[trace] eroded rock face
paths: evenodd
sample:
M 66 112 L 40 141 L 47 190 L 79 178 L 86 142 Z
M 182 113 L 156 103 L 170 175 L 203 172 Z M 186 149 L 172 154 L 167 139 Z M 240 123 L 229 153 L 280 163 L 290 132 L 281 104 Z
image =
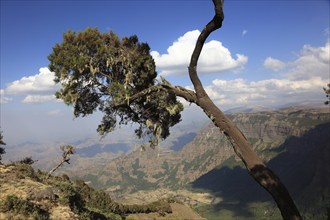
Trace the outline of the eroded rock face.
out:
M 236 160 L 235 154 L 229 142 L 213 124 L 209 124 L 200 131 L 193 141 L 188 144 L 179 152 L 165 152 L 159 149 L 154 150 L 147 147 L 143 150 L 138 149 L 128 155 L 124 155 L 109 162 L 100 172 L 94 176 L 100 187 L 108 188 L 110 193 L 117 194 L 129 193 L 145 189 L 155 189 L 161 187 L 180 187 L 192 182 L 221 164 L 229 158 L 232 157 Z M 329 108 L 309 109 L 297 107 L 279 110 L 250 113 L 235 113 L 228 116 L 243 132 L 259 155 L 266 161 L 277 155 L 274 149 L 278 149 L 289 137 L 301 137 L 309 130 L 317 125 L 330 121 L 330 117 Z

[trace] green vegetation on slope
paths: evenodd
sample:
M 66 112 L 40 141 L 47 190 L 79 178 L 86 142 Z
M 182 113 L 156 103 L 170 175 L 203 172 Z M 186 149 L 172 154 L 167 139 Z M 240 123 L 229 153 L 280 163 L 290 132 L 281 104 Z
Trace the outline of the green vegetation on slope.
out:
M 60 177 L 55 177 L 45 178 L 47 174 L 41 171 L 35 172 L 33 168 L 28 164 L 18 163 L 6 165 L 0 165 L 0 218 L 11 219 L 80 219 L 121 219 L 132 213 L 145 213 L 156 212 L 164 214 L 172 212 L 168 201 L 161 200 L 145 205 L 125 205 L 114 202 L 107 193 L 101 190 L 96 190 L 90 187 L 81 180 L 77 180 L 73 182 Z M 57 215 L 61 211 L 61 216 Z

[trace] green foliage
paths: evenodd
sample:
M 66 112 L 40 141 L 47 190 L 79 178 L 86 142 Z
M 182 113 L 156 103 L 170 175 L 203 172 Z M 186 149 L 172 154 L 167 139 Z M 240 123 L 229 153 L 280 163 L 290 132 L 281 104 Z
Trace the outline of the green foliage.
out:
M 65 158 L 69 156 L 67 155 L 71 155 L 75 153 L 75 150 L 73 146 L 69 145 L 62 145 L 63 146 L 60 146 L 61 151 L 62 149 L 62 157 Z
M 46 211 L 42 209 L 37 205 L 27 200 L 22 199 L 14 195 L 8 195 L 5 200 L 1 202 L 0 206 L 0 210 L 3 212 L 13 212 L 16 214 L 21 214 L 26 217 L 31 217 L 34 219 L 38 220 L 45 219 L 49 219 L 49 213 Z
M 2 155 L 6 153 L 4 148 L 2 147 L 1 146 L 1 145 L 5 145 L 7 144 L 3 141 L 3 137 L 1 129 L 0 132 L 0 162 L 1 164 L 2 156 Z
M 325 101 L 325 103 L 327 106 L 330 102 L 330 83 L 326 86 L 329 88 L 323 88 L 324 91 L 326 95 L 327 99 L 327 101 Z
M 112 219 L 118 219 L 119 215 L 125 215 L 129 213 L 138 213 L 159 212 L 171 212 L 171 209 L 168 203 L 165 201 L 160 200 L 149 204 L 143 205 L 124 205 L 117 203 L 112 200 L 108 194 L 101 190 L 95 190 L 91 188 L 82 181 L 75 181 L 75 187 L 80 196 L 80 197 L 84 204 L 87 209 L 98 213 L 102 213 L 104 216 L 108 216 Z
M 7 144 L 3 141 L 3 137 L 1 129 L 0 132 L 0 145 L 5 145 Z
M 26 163 L 16 162 L 15 164 L 18 170 L 23 174 L 22 177 L 22 178 L 26 178 L 24 176 L 30 177 L 31 178 L 37 181 L 39 181 L 40 180 L 38 176 L 32 167 L 31 164 Z
M 135 35 L 130 37 L 125 37 L 120 40 L 117 35 L 112 32 L 108 33 L 100 33 L 97 29 L 87 28 L 86 30 L 77 33 L 69 31 L 63 35 L 63 43 L 54 45 L 53 52 L 47 57 L 50 61 L 49 69 L 55 73 L 55 82 L 61 84 L 62 88 L 56 93 L 56 97 L 63 100 L 68 105 L 72 105 L 74 109 L 74 114 L 76 117 L 89 115 L 98 109 L 104 113 L 103 118 L 97 129 L 100 135 L 104 135 L 111 131 L 116 127 L 118 118 L 120 124 L 126 124 L 130 122 L 139 124 L 139 128 L 135 132 L 138 137 L 149 136 L 151 140 L 152 145 L 156 144 L 162 139 L 166 138 L 169 134 L 169 128 L 179 122 L 181 117 L 180 113 L 183 109 L 183 105 L 177 101 L 175 95 L 166 91 L 160 89 L 155 92 L 150 92 L 151 88 L 155 88 L 157 75 L 154 61 L 151 55 L 149 46 L 145 43 L 140 43 Z M 133 99 L 131 98 L 137 94 L 142 94 Z
M 33 157 L 26 157 L 16 162 L 18 163 L 32 165 L 35 161 L 31 158 Z
M 0 162 L 1 164 L 2 156 L 2 155 L 6 153 L 4 148 L 2 147 L 0 147 Z
M 94 206 L 90 206 L 90 202 L 95 197 L 94 190 L 90 188 L 81 180 L 77 180 L 75 185 L 69 181 L 63 181 L 60 179 L 52 177 L 53 178 L 46 179 L 47 183 L 56 187 L 60 192 L 58 201 L 64 205 L 68 205 L 75 214 L 79 215 L 79 219 L 91 219 L 89 220 L 96 219 L 107 219 L 106 214 L 105 216 L 104 210 L 98 209 L 98 204 L 95 202 Z M 98 200 L 101 208 L 105 201 Z M 87 186 L 87 190 L 81 186 Z M 99 198 L 104 200 L 104 196 Z M 109 213 L 112 214 L 114 213 Z
M 163 213 L 172 211 L 167 201 L 158 201 L 153 203 L 142 205 L 125 205 L 114 202 L 108 194 L 102 190 L 96 190 L 90 187 L 81 180 L 76 180 L 73 182 L 64 179 L 60 177 L 52 176 L 45 179 L 46 173 L 41 171 L 35 172 L 29 164 L 20 163 L 16 163 L 8 165 L 13 169 L 9 177 L 6 177 L 6 181 L 20 181 L 20 179 L 25 179 L 28 177 L 42 183 L 37 185 L 46 185 L 47 189 L 51 189 L 51 192 L 55 199 L 44 197 L 40 200 L 38 200 L 37 195 L 33 194 L 35 190 L 38 194 L 46 188 L 40 188 L 33 190 L 32 195 L 27 187 L 28 199 L 23 199 L 13 194 L 3 198 L 0 202 L 0 212 L 5 212 L 10 220 L 12 216 L 17 217 L 20 219 L 49 219 L 50 217 L 49 211 L 51 208 L 59 205 L 67 206 L 81 219 L 99 219 L 103 220 L 112 219 L 117 220 L 125 218 L 126 214 L 133 213 L 159 212 Z M 16 175 L 11 175 L 13 172 Z M 14 180 L 12 178 L 14 176 Z

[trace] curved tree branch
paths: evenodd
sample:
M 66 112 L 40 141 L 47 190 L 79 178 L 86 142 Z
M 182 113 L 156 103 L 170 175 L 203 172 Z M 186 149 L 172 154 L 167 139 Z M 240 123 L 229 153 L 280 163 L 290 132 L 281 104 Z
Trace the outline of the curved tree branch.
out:
M 224 18 L 224 14 L 222 8 L 222 2 L 224 1 L 218 0 L 213 0 L 213 2 L 215 6 L 215 15 L 211 21 L 205 26 L 197 40 L 195 48 L 192 54 L 189 67 L 188 66 L 189 74 L 190 78 L 193 84 L 198 98 L 201 98 L 207 96 L 207 95 L 203 86 L 197 74 L 197 63 L 201 52 L 205 42 L 208 36 L 214 31 L 222 26 L 222 22 Z
M 197 100 L 196 104 L 202 108 L 207 115 L 219 129 L 223 132 L 230 142 L 237 156 L 242 160 L 251 176 L 264 188 L 269 192 L 275 201 L 282 215 L 283 219 L 301 219 L 300 214 L 284 184 L 280 180 L 263 162 L 256 154 L 244 135 L 224 114 L 212 101 L 207 94 L 197 74 L 197 63 L 204 44 L 207 38 L 212 32 L 221 27 L 224 16 L 222 8 L 223 4 L 223 0 L 213 0 L 215 11 L 215 15 L 211 21 L 207 24 L 201 33 L 196 43 L 196 45 L 192 55 L 189 67 L 189 75 L 195 89 Z
M 129 96 L 129 101 L 132 102 L 133 102 L 138 99 L 152 93 L 158 92 L 159 90 L 163 90 L 167 92 L 171 92 L 175 94 L 175 95 L 183 98 L 187 101 L 191 103 L 197 103 L 197 97 L 194 91 L 190 90 L 180 86 L 173 86 L 169 84 L 165 84 L 161 83 L 161 84 L 156 85 L 137 93 L 130 97 Z M 126 100 L 124 102 L 116 104 L 115 105 L 114 107 L 126 106 L 128 104 Z

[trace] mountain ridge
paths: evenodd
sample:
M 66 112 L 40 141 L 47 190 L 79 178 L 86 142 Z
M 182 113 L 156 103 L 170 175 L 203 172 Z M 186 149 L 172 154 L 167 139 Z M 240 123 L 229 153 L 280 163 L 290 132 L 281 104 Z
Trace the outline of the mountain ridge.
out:
M 116 198 L 123 199 L 125 195 L 144 190 L 154 190 L 160 188 L 168 188 L 174 190 L 185 188 L 195 191 L 202 189 L 195 184 L 206 175 L 221 166 L 220 177 L 222 172 L 227 175 L 223 179 L 241 182 L 247 185 L 236 185 L 229 182 L 222 186 L 231 187 L 217 191 L 209 191 L 217 198 L 223 201 L 219 204 L 229 204 L 234 212 L 238 211 L 253 216 L 262 214 L 251 213 L 237 208 L 242 205 L 246 208 L 252 201 L 265 202 L 259 210 L 264 210 L 273 215 L 280 215 L 276 211 L 270 197 L 252 180 L 248 180 L 249 176 L 243 165 L 236 156 L 232 148 L 226 139 L 214 125 L 210 124 L 203 128 L 193 141 L 189 143 L 178 152 L 164 152 L 147 148 L 141 151 L 137 150 L 127 155 L 114 159 L 104 167 L 99 177 L 103 182 L 99 183 L 99 187 L 106 187 L 108 192 Z M 241 129 L 262 159 L 282 175 L 286 183 L 293 175 L 285 175 L 283 169 L 278 171 L 279 167 L 293 166 L 292 170 L 300 170 L 295 163 L 285 166 L 288 162 L 284 159 L 279 165 L 274 165 L 274 158 L 279 159 L 288 150 L 293 156 L 298 153 L 292 145 L 302 140 L 309 143 L 317 143 L 321 140 L 324 147 L 324 155 L 329 154 L 329 140 L 321 139 L 314 135 L 308 135 L 309 133 L 326 134 L 319 129 L 322 124 L 328 125 L 330 119 L 329 108 L 292 107 L 278 110 L 246 113 L 235 113 L 227 116 Z M 323 216 L 317 215 L 322 219 L 326 214 L 326 205 L 321 207 L 319 203 L 316 208 L 310 208 L 305 204 L 306 198 L 301 198 L 295 194 L 303 193 L 305 189 L 298 191 L 292 190 L 306 217 L 316 214 L 318 209 Z M 314 169 L 310 172 L 317 174 L 320 177 L 313 180 L 324 182 L 321 170 L 329 160 L 326 158 L 319 163 L 319 169 Z M 328 193 L 323 194 L 317 193 L 309 198 L 316 200 L 322 196 L 328 198 Z M 220 192 L 225 190 L 234 194 L 229 197 L 222 197 Z M 314 188 L 321 186 L 320 191 L 328 191 L 327 187 L 314 183 Z M 264 196 L 257 199 L 251 199 L 244 202 L 246 198 L 252 198 L 256 193 Z M 246 187 L 251 188 L 248 194 L 238 191 Z M 98 181 L 98 174 L 90 178 L 91 182 Z M 299 185 L 305 185 L 313 188 L 309 183 L 303 182 Z M 210 180 L 208 184 L 214 185 L 215 181 Z M 328 173 L 330 169 L 327 169 L 323 172 Z M 298 163 L 302 168 L 304 164 Z M 235 199 L 235 194 L 240 195 Z M 307 150 L 306 147 L 299 150 Z M 206 179 L 211 180 L 210 175 Z M 210 189 L 203 187 L 206 191 Z M 291 190 L 293 186 L 289 184 Z
M 98 153 L 93 157 L 84 157 L 78 154 L 73 156 L 72 165 L 64 167 L 57 173 L 66 173 L 74 179 L 81 178 L 94 187 L 103 189 L 117 201 L 138 198 L 142 201 L 146 202 L 160 195 L 172 195 L 180 201 L 193 207 L 206 218 L 213 219 L 217 216 L 230 219 L 239 219 L 272 218 L 280 215 L 271 199 L 251 178 L 246 171 L 244 166 L 237 157 L 228 141 L 214 125 L 209 123 L 196 134 L 190 130 L 181 130 L 176 136 L 188 135 L 180 140 L 176 139 L 168 144 L 165 149 L 158 147 L 154 150 L 146 146 L 137 146 L 131 152 L 114 155 L 107 152 Z M 232 113 L 227 115 L 243 132 L 259 156 L 283 179 L 296 200 L 306 219 L 313 219 L 313 215 L 325 220 L 327 205 L 322 198 L 329 198 L 329 190 L 326 185 L 330 180 L 322 178 L 329 170 L 329 140 L 323 138 L 328 130 L 330 119 L 330 111 L 328 107 L 320 108 L 304 107 L 303 106 L 257 112 L 239 113 Z M 174 151 L 170 147 L 176 140 L 188 143 Z M 298 179 L 297 174 L 306 175 L 306 179 L 298 184 L 293 181 Z M 313 207 L 309 207 L 306 201 L 314 201 Z M 321 153 L 315 153 L 310 146 L 314 146 Z M 300 193 L 311 196 L 301 197 Z M 299 162 L 294 160 L 295 157 L 300 158 Z M 197 193 L 202 193 L 200 197 L 196 197 Z M 305 164 L 313 164 L 309 167 Z M 208 196 L 208 200 L 203 197 Z
M 233 149 L 217 128 L 213 124 L 209 124 L 189 143 L 178 152 L 167 152 L 160 149 L 153 150 L 147 147 L 140 148 L 130 153 L 111 160 L 100 172 L 89 179 L 93 185 L 98 175 L 102 181 L 95 184 L 99 187 L 104 187 L 108 185 L 110 189 L 121 188 L 121 193 L 125 192 L 123 184 L 116 186 L 116 182 L 120 183 L 124 180 L 127 182 L 136 183 L 134 187 L 127 190 L 128 191 L 140 190 L 139 185 L 147 184 L 150 187 L 179 187 L 193 181 L 217 166 L 222 162 L 232 156 L 235 156 Z M 324 121 L 330 120 L 328 108 L 308 109 L 301 107 L 292 107 L 285 109 L 252 113 L 237 113 L 228 115 L 233 121 L 245 134 L 255 149 L 264 160 L 268 160 L 277 153 L 270 150 L 282 144 L 290 136 L 300 136 L 309 129 Z

